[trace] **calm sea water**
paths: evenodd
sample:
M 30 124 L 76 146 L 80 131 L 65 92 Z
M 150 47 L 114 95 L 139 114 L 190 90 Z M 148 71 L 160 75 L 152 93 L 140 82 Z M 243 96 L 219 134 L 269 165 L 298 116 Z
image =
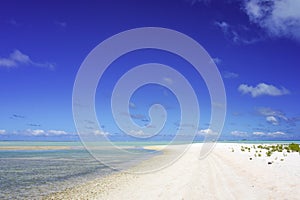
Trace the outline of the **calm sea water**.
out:
M 0 142 L 0 163 L 0 199 L 39 199 L 48 194 L 62 190 L 93 179 L 96 177 L 101 177 L 113 172 L 113 170 L 94 159 L 83 147 L 80 142 Z M 37 147 L 61 147 L 69 149 L 55 150 L 31 150 L 23 150 L 29 147 Z M 147 151 L 142 149 L 137 149 L 140 151 Z M 120 164 L 122 164 L 123 160 L 119 160 Z M 22 146 L 22 150 L 17 148 Z M 14 150 L 7 150 L 10 148 Z
M 102 176 L 113 171 L 92 158 L 88 152 L 82 148 L 75 149 L 61 150 L 0 150 L 0 199 L 38 199 L 47 194 L 65 189 L 65 188 L 74 186 L 82 181 L 86 181 L 95 176 Z M 46 143 L 34 144 L 23 142 L 21 143 L 7 143 L 12 146 L 19 145 L 31 146 L 36 145 L 54 146 L 57 144 L 51 143 Z M 75 144 L 58 144 L 68 146 Z M 7 145 L 2 142 L 0 146 Z

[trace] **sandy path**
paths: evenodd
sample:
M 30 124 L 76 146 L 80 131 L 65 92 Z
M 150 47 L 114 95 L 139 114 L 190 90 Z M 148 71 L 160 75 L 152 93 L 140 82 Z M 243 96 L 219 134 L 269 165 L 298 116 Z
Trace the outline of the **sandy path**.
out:
M 100 195 L 99 198 L 108 199 L 118 199 L 121 197 L 125 199 L 206 199 L 259 199 L 259 197 L 263 197 L 263 195 L 255 193 L 254 189 L 248 179 L 241 177 L 236 173 L 236 169 L 229 165 L 231 163 L 224 162 L 215 151 L 209 156 L 203 160 L 199 160 L 198 157 L 200 150 L 200 145 L 194 145 L 184 156 L 171 166 L 162 170 L 148 174 L 140 175 L 132 181 L 125 183 L 117 188 L 113 188 L 105 195 Z

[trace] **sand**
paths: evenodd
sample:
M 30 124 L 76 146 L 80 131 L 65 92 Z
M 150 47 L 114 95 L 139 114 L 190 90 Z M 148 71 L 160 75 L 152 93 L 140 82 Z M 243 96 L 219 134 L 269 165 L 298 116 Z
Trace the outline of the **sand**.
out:
M 251 151 L 241 152 L 241 146 L 253 146 L 249 144 L 247 145 L 226 143 L 218 143 L 210 155 L 203 159 L 199 159 L 199 154 L 202 144 L 193 144 L 189 150 L 178 160 L 169 167 L 151 173 L 143 174 L 135 174 L 120 172 L 85 183 L 77 187 L 71 188 L 61 192 L 49 195 L 46 199 L 124 199 L 132 200 L 137 199 L 149 200 L 156 199 L 217 199 L 300 199 L 300 157 L 299 153 L 274 153 L 271 157 L 267 157 L 264 151 L 261 152 L 261 157 L 254 157 L 256 149 L 251 149 Z M 159 165 L 161 159 L 163 159 L 163 155 L 158 155 L 138 165 L 136 169 L 150 165 Z

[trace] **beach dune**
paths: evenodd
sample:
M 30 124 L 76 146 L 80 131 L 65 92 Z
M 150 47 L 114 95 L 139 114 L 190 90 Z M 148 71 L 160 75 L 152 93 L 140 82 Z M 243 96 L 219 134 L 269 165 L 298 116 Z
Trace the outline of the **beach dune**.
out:
M 143 174 L 139 174 L 119 172 L 112 175 L 83 184 L 80 186 L 68 189 L 64 191 L 50 195 L 45 199 L 144 199 L 211 199 L 299 199 L 300 195 L 299 185 L 300 181 L 300 158 L 299 153 L 291 153 L 283 159 L 264 156 L 256 157 L 250 152 L 240 152 L 241 144 L 231 144 L 217 144 L 213 151 L 205 159 L 199 159 L 199 154 L 202 144 L 193 144 L 183 156 L 170 166 L 154 172 Z M 149 165 L 158 165 L 164 155 L 158 155 L 138 165 L 137 168 Z M 278 154 L 278 157 L 282 156 Z

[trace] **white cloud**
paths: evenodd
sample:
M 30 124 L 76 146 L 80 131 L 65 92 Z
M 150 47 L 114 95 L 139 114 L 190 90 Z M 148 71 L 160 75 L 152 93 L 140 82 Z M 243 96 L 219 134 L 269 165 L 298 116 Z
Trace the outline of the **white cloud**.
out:
M 54 69 L 54 65 L 50 63 L 42 63 L 33 61 L 28 55 L 24 54 L 20 51 L 19 50 L 15 50 L 6 58 L 0 57 L 0 67 L 9 68 L 18 67 L 24 65 L 29 65 L 37 67 L 42 67 L 52 69 Z
M 21 53 L 20 51 L 16 50 L 14 52 L 10 54 L 8 58 L 0 58 L 0 67 L 8 67 L 6 68 L 15 67 L 19 65 L 17 64 L 28 64 L 30 60 L 29 61 L 29 57 Z
M 254 86 L 249 86 L 246 84 L 241 84 L 237 90 L 244 94 L 251 94 L 252 97 L 255 97 L 264 95 L 275 96 L 279 96 L 291 93 L 285 88 L 284 87 L 278 88 L 272 85 L 264 84 L 266 83 L 259 83 L 257 86 L 253 87 Z
M 263 108 L 265 107 L 261 108 L 257 109 L 257 110 L 259 114 L 267 117 L 268 116 L 273 116 L 280 119 L 287 121 L 289 121 L 288 117 L 286 117 L 286 116 L 283 112 L 269 108 Z
M 266 121 L 274 125 L 278 125 L 279 122 L 278 121 L 274 116 L 267 116 L 266 119 Z
M 150 137 L 155 135 L 155 134 L 151 132 L 146 132 L 148 131 L 144 132 L 143 130 L 130 130 L 130 134 L 136 137 Z M 147 128 L 156 128 L 153 126 L 147 126 Z
M 28 129 L 24 131 L 21 131 L 13 132 L 13 134 L 18 135 L 35 136 L 55 136 L 70 135 L 74 135 L 74 133 L 69 133 L 65 131 L 61 130 L 47 130 L 37 129 L 31 130 L 33 129 Z
M 47 131 L 48 134 L 53 135 L 68 135 L 68 133 L 64 131 L 60 130 L 51 130 Z
M 272 136 L 270 137 L 282 136 L 286 135 L 286 133 L 279 131 L 275 131 L 277 132 L 267 132 L 269 133 L 261 132 L 254 132 L 251 134 L 258 136 Z
M 223 77 L 227 79 L 232 79 L 237 78 L 240 76 L 236 73 L 227 71 L 224 71 L 223 76 Z
M 260 136 L 262 136 L 267 135 L 263 132 L 253 132 L 253 135 Z
M 218 132 L 212 131 L 214 130 L 207 128 L 209 129 L 203 129 L 198 131 L 198 135 L 206 135 L 204 136 L 209 135 L 218 135 Z
M 300 41 L 300 1 L 298 0 L 245 0 L 243 7 L 246 13 L 249 17 L 249 20 L 257 24 L 262 28 L 271 36 L 292 38 Z
M 224 33 L 228 32 L 230 27 L 228 23 L 224 21 L 219 21 L 221 22 L 216 21 L 214 24 L 220 28 Z
M 285 133 L 280 131 L 275 131 L 277 132 L 271 132 L 267 134 L 270 136 L 280 136 L 287 135 Z
M 107 132 L 101 131 L 103 130 L 96 130 L 92 132 L 95 134 L 93 135 L 98 135 L 105 136 L 110 134 Z
M 249 34 L 251 30 L 246 27 L 241 25 L 231 25 L 228 23 L 224 21 L 217 21 L 213 23 L 216 26 L 224 33 L 225 37 L 237 44 L 253 44 L 263 39 L 257 34 Z
M 262 14 L 262 10 L 256 1 L 247 1 L 249 2 L 245 1 L 248 3 L 245 4 L 245 8 L 247 13 L 251 19 L 251 20 L 255 20 L 257 18 L 261 17 L 263 13 Z
M 32 135 L 35 136 L 47 135 L 46 134 L 46 132 L 45 131 L 40 129 L 32 130 L 28 129 L 27 132 Z
M 28 55 L 26 55 L 22 53 L 18 50 L 15 50 L 14 52 L 10 54 L 10 59 L 13 61 L 26 64 L 29 64 L 31 61 Z
M 0 130 L 0 135 L 4 135 L 6 132 L 6 130 L 2 130 L 4 129 Z
M 247 132 L 238 131 L 236 130 L 237 131 L 232 131 L 231 134 L 232 135 L 240 137 L 244 137 L 248 136 Z

